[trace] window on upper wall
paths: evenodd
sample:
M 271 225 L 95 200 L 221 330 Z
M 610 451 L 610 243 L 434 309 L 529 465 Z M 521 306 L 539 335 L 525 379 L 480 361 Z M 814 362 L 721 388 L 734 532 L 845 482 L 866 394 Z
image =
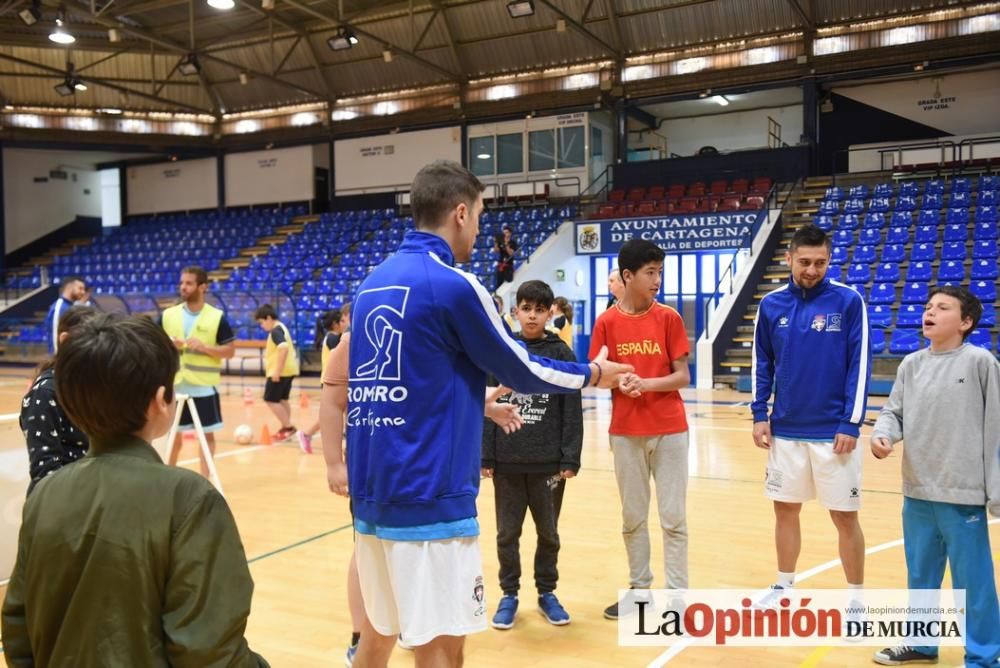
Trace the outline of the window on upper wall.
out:
M 600 128 L 592 125 L 590 129 L 591 131 L 591 156 L 597 158 L 603 157 L 603 134 Z
M 503 174 L 518 173 L 524 171 L 523 162 L 523 133 L 516 133 L 512 134 L 497 135 L 497 174 Z
M 559 153 L 558 168 L 576 168 L 585 166 L 586 153 L 585 148 L 585 126 L 559 128 Z
M 529 132 L 529 171 L 533 171 L 550 170 L 555 168 L 555 130 L 540 130 Z
M 492 176 L 495 172 L 494 166 L 495 162 L 494 136 L 487 136 L 485 137 L 475 137 L 469 139 L 469 155 L 470 169 L 475 176 Z

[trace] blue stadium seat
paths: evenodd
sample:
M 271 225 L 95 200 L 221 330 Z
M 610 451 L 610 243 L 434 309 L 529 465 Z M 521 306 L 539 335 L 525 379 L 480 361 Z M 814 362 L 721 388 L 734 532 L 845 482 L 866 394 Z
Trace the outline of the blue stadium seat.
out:
M 840 201 L 844 199 L 844 192 L 842 188 L 838 186 L 834 186 L 827 188 L 825 193 L 824 200 L 835 201 Z
M 917 209 L 917 199 L 913 196 L 902 196 L 902 195 L 896 198 L 895 210 L 896 212 L 909 214 L 911 212 Z
M 879 229 L 869 228 L 860 230 L 858 242 L 865 245 L 879 245 L 881 242 L 881 232 Z
M 819 215 L 813 219 L 814 224 L 825 232 L 830 233 L 834 227 L 834 220 L 832 216 L 828 215 Z
M 870 337 L 870 341 L 872 349 L 872 354 L 877 355 L 885 353 L 886 341 L 885 330 L 882 328 L 875 328 L 871 330 Z
M 878 265 L 875 276 L 875 282 L 880 283 L 894 283 L 900 280 L 900 268 L 898 263 L 892 262 L 887 262 Z
M 924 282 L 907 282 L 904 286 L 901 300 L 903 304 L 923 304 L 927 302 L 929 289 L 928 283 Z
M 875 283 L 872 288 L 869 296 L 868 303 L 872 305 L 891 305 L 895 303 L 896 299 L 896 292 L 895 288 L 892 284 L 884 283 Z
M 884 182 L 876 184 L 874 189 L 873 196 L 877 198 L 891 198 L 894 194 L 894 187 L 892 183 Z
M 988 174 L 984 174 L 979 177 L 978 184 L 978 191 L 981 193 L 985 191 L 995 191 L 1000 189 L 1000 175 Z
M 833 241 L 834 246 L 845 247 L 853 245 L 854 239 L 854 235 L 852 231 L 844 229 L 839 229 L 833 233 L 832 243 Z
M 904 261 L 906 258 L 906 253 L 905 246 L 900 243 L 888 243 L 883 247 L 881 259 L 882 262 L 891 262 L 898 263 Z
M 978 204 L 981 206 L 995 206 L 1000 200 L 1000 192 L 993 190 L 980 192 L 978 195 Z
M 840 245 L 834 245 L 832 252 L 830 261 L 831 265 L 839 265 L 846 264 L 848 260 L 847 250 L 846 246 Z
M 991 303 L 985 303 L 983 306 L 983 313 L 979 322 L 979 326 L 987 328 L 991 328 L 996 327 L 997 323 L 995 306 Z
M 998 220 L 998 214 L 996 205 L 987 205 L 981 204 L 976 208 L 975 215 L 975 223 L 991 223 L 996 224 Z
M 965 243 L 968 235 L 968 223 L 964 224 L 950 224 L 946 225 L 944 233 L 944 242 L 960 242 Z
M 896 328 L 917 328 L 922 326 L 924 306 L 916 304 L 901 305 L 897 313 L 896 322 Z
M 967 340 L 970 344 L 993 351 L 992 337 L 989 330 L 981 328 L 977 328 L 971 332 Z
M 922 202 L 922 209 L 927 210 L 940 210 L 944 205 L 944 198 L 942 194 L 934 193 L 925 193 Z
M 996 222 L 982 221 L 984 222 L 977 222 L 975 227 L 974 238 L 976 240 L 996 240 L 998 237 L 998 227 Z
M 951 194 L 966 192 L 971 191 L 971 180 L 966 177 L 957 177 L 952 179 L 951 188 Z
M 945 191 L 945 184 L 943 179 L 931 179 L 926 182 L 924 190 L 925 195 L 930 193 L 939 194 L 943 194 Z
M 876 262 L 876 251 L 874 246 L 868 246 L 860 245 L 855 247 L 852 259 L 852 263 L 863 263 L 870 264 Z
M 905 227 L 890 227 L 887 234 L 886 243 L 889 244 L 907 244 L 909 241 L 909 230 Z
M 864 223 L 864 227 L 867 228 L 881 229 L 885 227 L 885 217 L 884 213 L 878 212 L 870 212 L 865 214 Z
M 938 269 L 937 278 L 938 282 L 947 281 L 963 281 L 965 277 L 965 268 L 961 261 L 942 261 Z
M 1000 248 L 995 241 L 985 240 L 974 242 L 972 257 L 974 259 L 996 259 L 1000 254 Z
M 948 242 L 943 244 L 941 252 L 941 260 L 952 260 L 961 261 L 965 259 L 966 255 L 966 247 L 964 242 Z
M 936 256 L 936 251 L 934 245 L 929 243 L 919 243 L 914 245 L 911 250 L 910 257 L 910 262 L 929 261 L 933 261 Z
M 969 221 L 969 212 L 968 208 L 948 208 L 946 216 L 946 224 L 953 224 L 968 225 Z
M 869 305 L 868 308 L 869 323 L 872 328 L 886 328 L 891 326 L 893 318 L 893 313 L 891 305 Z
M 860 226 L 860 218 L 855 212 L 850 214 L 846 214 L 840 218 L 836 228 L 839 230 L 857 230 Z
M 910 282 L 923 282 L 930 281 L 932 277 L 932 264 L 928 261 L 921 261 L 919 262 L 911 262 L 908 267 L 906 276 L 906 280 Z
M 860 184 L 850 187 L 848 195 L 848 199 L 858 199 L 862 200 L 867 198 L 869 193 L 868 185 Z
M 890 202 L 888 197 L 879 197 L 877 196 L 872 198 L 869 204 L 868 211 L 874 213 L 884 213 L 890 211 Z
M 971 205 L 972 201 L 971 193 L 967 192 L 959 192 L 951 194 L 949 205 L 951 207 L 958 207 L 967 208 Z
M 985 280 L 997 280 L 998 276 L 998 269 L 997 262 L 993 260 L 980 259 L 973 262 L 970 278 L 974 281 Z
M 890 227 L 907 228 L 912 224 L 913 218 L 911 212 L 897 211 L 892 213 L 890 219 Z
M 847 277 L 847 283 L 868 283 L 871 279 L 871 269 L 869 265 L 865 264 L 851 264 L 848 270 Z
M 861 214 L 864 210 L 864 201 L 861 199 L 848 199 L 844 205 L 844 212 L 846 213 Z
M 899 196 L 905 196 L 914 197 L 919 194 L 919 187 L 916 181 L 902 181 L 899 185 Z
M 918 331 L 915 330 L 897 329 L 892 332 L 889 345 L 889 353 L 896 355 L 905 355 L 922 349 L 922 340 Z
M 938 238 L 937 227 L 935 226 L 918 226 L 915 231 L 914 240 L 914 244 L 935 244 Z
M 819 215 L 835 215 L 839 213 L 839 205 L 838 201 L 830 200 L 824 200 L 820 205 L 818 211 Z
M 917 226 L 930 226 L 935 227 L 940 224 L 940 212 L 937 208 L 933 210 L 921 210 L 918 216 Z

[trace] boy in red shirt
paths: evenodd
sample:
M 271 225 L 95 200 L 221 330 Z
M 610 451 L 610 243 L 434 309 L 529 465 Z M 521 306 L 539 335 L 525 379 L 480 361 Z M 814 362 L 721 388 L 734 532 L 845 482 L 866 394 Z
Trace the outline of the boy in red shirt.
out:
M 609 430 L 617 482 L 622 503 L 623 535 L 630 568 L 630 589 L 649 589 L 653 583 L 647 522 L 650 498 L 650 476 L 655 484 L 660 522 L 663 528 L 664 555 L 667 589 L 686 589 L 688 585 L 686 503 L 688 468 L 688 429 L 684 406 L 678 390 L 690 383 L 688 364 L 689 344 L 684 323 L 676 310 L 655 302 L 662 280 L 664 252 L 652 242 L 631 239 L 620 248 L 618 264 L 625 287 L 622 299 L 598 318 L 593 329 L 590 351 L 591 358 L 604 346 L 608 346 L 608 359 L 633 365 L 636 372 L 625 375 L 617 389 L 612 389 L 612 418 Z M 616 602 L 603 611 L 607 619 L 618 619 L 620 604 Z

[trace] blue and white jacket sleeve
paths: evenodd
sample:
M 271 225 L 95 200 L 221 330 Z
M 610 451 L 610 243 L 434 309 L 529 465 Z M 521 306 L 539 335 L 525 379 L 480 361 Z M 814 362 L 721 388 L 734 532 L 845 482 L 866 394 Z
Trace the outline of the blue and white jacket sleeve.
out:
M 767 404 L 772 394 L 774 374 L 774 358 L 769 327 L 765 313 L 765 304 L 763 300 L 759 305 L 754 327 L 754 339 L 752 351 L 752 367 L 751 372 L 753 400 L 751 406 L 754 422 L 765 422 L 769 421 Z
M 497 312 L 491 296 L 480 284 L 470 282 L 467 289 L 457 289 L 454 307 L 446 310 L 451 330 L 456 333 L 463 348 L 479 367 L 496 378 L 503 385 L 524 394 L 564 393 L 578 390 L 590 383 L 590 365 L 574 362 L 562 362 L 532 355 L 513 338 Z
M 847 360 L 847 370 L 845 378 L 844 399 L 844 411 L 836 433 L 856 437 L 860 436 L 860 428 L 865 418 L 868 387 L 871 375 L 872 352 L 867 311 L 861 296 L 855 296 L 845 308 L 848 325 Z

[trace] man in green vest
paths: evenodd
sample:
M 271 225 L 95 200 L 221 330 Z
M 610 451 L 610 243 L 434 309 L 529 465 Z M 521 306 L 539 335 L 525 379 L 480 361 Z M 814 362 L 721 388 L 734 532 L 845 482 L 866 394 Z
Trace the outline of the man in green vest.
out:
M 215 452 L 214 432 L 222 430 L 223 424 L 219 394 L 217 388 L 221 381 L 222 360 L 232 358 L 235 353 L 235 334 L 222 311 L 206 302 L 205 297 L 208 287 L 208 275 L 202 267 L 190 266 L 182 269 L 179 290 L 182 302 L 163 311 L 161 322 L 162 327 L 180 352 L 180 368 L 175 380 L 175 392 L 193 397 L 211 454 Z M 169 465 L 176 465 L 182 442 L 182 432 L 194 430 L 193 420 L 185 403 L 180 422 L 180 431 L 176 434 L 168 460 Z M 208 469 L 203 452 L 199 449 L 201 473 L 207 477 Z

